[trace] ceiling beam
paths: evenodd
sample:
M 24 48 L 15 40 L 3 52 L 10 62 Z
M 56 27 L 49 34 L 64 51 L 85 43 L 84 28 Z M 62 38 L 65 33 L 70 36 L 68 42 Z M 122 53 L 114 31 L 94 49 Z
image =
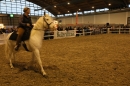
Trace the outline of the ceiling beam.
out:
M 105 5 L 105 6 L 109 8 L 108 4 L 110 4 L 104 0 L 102 0 Z
M 65 9 L 67 13 L 68 9 L 66 9 L 67 6 L 62 6 L 66 4 L 67 5 L 67 3 L 59 3 L 59 2 L 55 0 L 55 2 L 52 2 L 54 7 L 55 4 L 56 8 L 53 9 L 58 9 L 57 16 L 60 12 L 60 14 L 64 13 L 64 11 Z M 63 9 L 64 9 L 64 10 L 63 11 Z
M 36 10 L 40 10 L 45 9 L 49 11 L 50 7 L 52 10 L 50 12 L 54 15 L 56 16 L 56 12 L 60 12 L 56 9 L 53 9 L 54 7 L 52 4 L 51 5 L 49 0 L 40 1 L 42 0 L 36 1 L 35 0 L 32 2 L 38 3 L 38 5 L 39 5 L 43 8 L 39 9 L 34 9 Z M 48 1 L 49 1 L 49 2 L 48 3 Z
M 123 0 L 125 7 L 128 7 L 128 4 L 126 0 Z
M 35 10 L 40 10 L 44 9 L 44 8 L 50 12 L 55 15 L 58 15 L 60 11 L 60 14 L 68 14 L 67 10 L 68 11 L 71 11 L 68 13 L 73 13 L 80 10 L 78 9 L 82 9 L 79 11 L 85 11 L 90 10 L 101 9 L 106 7 L 110 9 L 114 8 L 116 9 L 124 7 L 127 7 L 130 2 L 128 1 L 130 0 L 26 0 L 32 2 L 42 7 L 40 8 L 42 9 L 37 9 Z M 110 6 L 107 4 L 111 3 L 112 5 Z M 92 6 L 94 6 L 94 9 L 92 9 Z M 70 5 L 67 4 L 69 1 Z M 53 6 L 56 5 L 56 7 Z

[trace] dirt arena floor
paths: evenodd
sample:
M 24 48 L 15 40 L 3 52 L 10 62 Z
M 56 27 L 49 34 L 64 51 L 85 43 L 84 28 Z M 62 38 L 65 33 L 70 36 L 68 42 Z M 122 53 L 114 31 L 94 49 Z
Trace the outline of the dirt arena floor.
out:
M 130 86 L 130 34 L 104 34 L 100 35 L 84 36 L 79 37 L 63 39 L 51 40 L 43 40 L 43 46 L 41 50 L 41 58 L 43 63 L 43 67 L 47 73 L 48 77 L 43 77 L 40 73 L 39 67 L 36 63 L 27 70 L 25 69 L 24 68 L 31 59 L 31 54 L 25 51 L 18 52 L 16 55 L 17 57 L 15 62 L 14 63 L 15 68 L 14 69 L 10 69 L 9 64 L 6 58 L 5 59 L 4 49 L 4 45 L 0 45 L 0 86 Z

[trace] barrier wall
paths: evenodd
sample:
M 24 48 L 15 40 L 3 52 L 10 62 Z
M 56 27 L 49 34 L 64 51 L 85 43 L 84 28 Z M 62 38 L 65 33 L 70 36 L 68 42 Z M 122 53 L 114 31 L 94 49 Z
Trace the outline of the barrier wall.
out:
M 90 24 L 88 25 L 93 24 L 104 24 L 108 23 L 113 24 L 122 24 L 127 25 L 127 18 L 130 17 L 130 12 L 129 11 L 127 12 L 123 12 L 115 13 L 109 12 L 105 14 L 95 14 L 87 15 L 79 16 L 78 19 L 78 24 Z M 75 18 L 76 20 L 75 16 L 73 17 L 63 17 L 57 19 L 59 20 L 57 21 L 62 20 L 61 24 L 76 24 L 76 22 Z
M 58 39 L 65 38 L 75 37 L 76 35 L 76 30 L 71 30 L 67 31 L 54 31 L 54 39 Z
M 121 34 L 127 34 L 125 33 L 130 34 L 130 28 L 113 28 L 115 29 L 107 28 L 103 28 L 101 29 L 87 30 L 81 29 L 83 30 L 75 30 L 61 31 L 56 31 L 52 32 L 55 34 L 51 35 L 46 35 L 43 37 L 52 37 L 53 35 L 53 39 L 69 38 L 79 36 L 83 35 L 82 36 L 90 35 L 103 34 L 111 34 L 109 33 L 114 34 L 112 33 Z M 48 33 L 50 33 L 49 30 Z
M 79 29 L 81 30 L 75 30 L 61 31 L 50 31 L 46 32 L 48 33 L 48 35 L 44 35 L 44 40 L 46 36 L 46 39 L 56 39 L 69 38 L 79 36 L 83 35 L 82 36 L 90 35 L 103 34 L 114 34 L 112 33 L 121 34 L 130 34 L 130 28 L 113 28 L 115 29 L 109 28 L 104 28 L 100 29 L 87 30 L 81 29 L 83 30 Z M 5 39 L 8 34 L 9 33 L 2 33 L 4 34 L 0 34 L 0 44 L 4 44 L 5 43 Z M 54 34 L 49 34 L 52 33 Z

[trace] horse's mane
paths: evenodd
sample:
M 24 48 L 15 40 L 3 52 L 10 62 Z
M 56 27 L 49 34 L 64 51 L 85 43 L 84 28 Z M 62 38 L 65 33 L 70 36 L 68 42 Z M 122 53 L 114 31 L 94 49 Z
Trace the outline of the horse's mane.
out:
M 43 17 L 40 17 L 36 22 L 34 27 L 32 28 L 35 29 L 42 29 L 43 27 Z

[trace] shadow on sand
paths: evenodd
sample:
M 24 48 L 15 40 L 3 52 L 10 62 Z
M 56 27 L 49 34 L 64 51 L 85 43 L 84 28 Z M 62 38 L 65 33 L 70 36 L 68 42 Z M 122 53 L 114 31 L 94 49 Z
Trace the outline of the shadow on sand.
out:
M 40 73 L 41 71 L 40 70 L 40 66 L 38 64 L 34 63 L 33 65 L 29 66 L 27 65 L 30 63 L 24 62 L 15 62 L 13 63 L 14 67 L 19 69 L 19 73 L 25 71 L 34 70 L 32 71 Z M 59 68 L 55 65 L 46 65 L 48 66 L 44 66 L 42 67 L 46 70 L 59 70 Z

